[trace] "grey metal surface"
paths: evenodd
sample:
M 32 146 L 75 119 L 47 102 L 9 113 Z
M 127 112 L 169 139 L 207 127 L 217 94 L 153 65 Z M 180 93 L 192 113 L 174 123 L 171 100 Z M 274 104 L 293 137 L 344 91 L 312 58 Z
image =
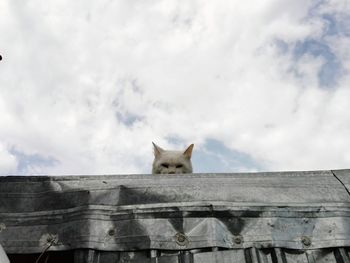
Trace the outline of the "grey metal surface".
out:
M 20 177 L 0 177 L 0 242 L 7 253 L 40 253 L 50 245 L 49 251 L 76 249 L 76 262 L 106 262 L 102 258 L 118 258 L 109 262 L 292 262 L 349 262 L 350 230 L 350 196 L 346 188 L 349 181 L 350 170 L 336 171 L 289 172 L 277 173 L 227 174 L 203 174 L 158 176 L 146 175 Z M 120 257 L 126 257 L 124 261 Z
M 9 263 L 9 260 L 6 254 L 1 245 L 0 243 L 0 263 Z
M 333 170 L 332 172 L 337 179 L 342 183 L 350 195 L 350 175 L 349 170 Z

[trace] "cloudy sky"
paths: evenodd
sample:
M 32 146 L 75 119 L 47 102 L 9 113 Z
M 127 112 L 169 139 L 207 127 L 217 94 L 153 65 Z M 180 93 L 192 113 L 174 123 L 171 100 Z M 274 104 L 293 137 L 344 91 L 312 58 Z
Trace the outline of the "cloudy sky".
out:
M 115 174 L 150 173 L 153 156 L 152 140 L 165 149 L 183 149 L 194 142 L 193 160 L 194 172 L 233 172 L 328 169 L 350 168 L 350 0 L 254 0 L 248 1 L 148 0 L 99 0 L 60 0 L 44 3 L 40 1 L 0 0 L 0 7 L 0 153 L 0 175 L 26 175 L 35 174 L 63 175 L 74 174 Z

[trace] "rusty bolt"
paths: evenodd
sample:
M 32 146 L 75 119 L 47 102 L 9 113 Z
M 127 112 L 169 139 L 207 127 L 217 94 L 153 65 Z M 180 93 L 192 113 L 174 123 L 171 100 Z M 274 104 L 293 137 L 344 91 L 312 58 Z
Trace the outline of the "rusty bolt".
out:
M 241 235 L 237 235 L 233 237 L 233 240 L 235 244 L 241 244 L 243 241 L 243 237 Z
M 186 239 L 183 235 L 179 235 L 177 240 L 180 242 L 184 242 Z
M 115 229 L 111 229 L 108 231 L 108 235 L 113 236 L 114 236 L 116 232 Z
M 177 233 L 175 236 L 177 244 L 181 246 L 184 246 L 188 244 L 188 238 L 182 233 Z
M 310 238 L 306 236 L 302 236 L 301 238 L 301 242 L 302 242 L 304 246 L 310 246 L 311 244 L 312 243 Z

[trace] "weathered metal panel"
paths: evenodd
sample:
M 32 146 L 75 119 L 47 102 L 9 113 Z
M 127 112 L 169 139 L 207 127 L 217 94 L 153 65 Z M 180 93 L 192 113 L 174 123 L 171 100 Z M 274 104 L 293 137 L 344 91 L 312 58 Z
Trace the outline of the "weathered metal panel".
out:
M 350 170 L 334 170 L 332 171 L 335 176 L 344 186 L 348 192 L 349 194 L 350 192 Z
M 210 263 L 214 262 L 231 263 L 236 263 L 245 262 L 245 257 L 244 250 L 240 249 L 238 250 L 234 250 L 218 251 L 194 254 L 194 263 Z
M 348 202 L 349 198 L 343 187 L 330 171 L 320 171 L 316 172 L 299 172 L 240 174 L 218 174 L 175 176 L 176 175 L 164 176 L 134 175 L 128 176 L 83 176 L 61 177 L 0 177 L 0 192 L 2 199 L 0 208 L 7 212 L 16 211 L 26 212 L 65 209 L 86 205 L 103 205 L 120 206 L 176 202 L 211 201 L 219 201 L 234 202 L 279 204 L 312 203 L 328 203 L 334 201 L 339 202 L 343 201 Z M 13 201 L 11 205 L 8 201 Z
M 74 262 L 252 262 L 348 262 L 348 249 L 343 247 L 350 247 L 350 196 L 346 186 L 349 182 L 349 170 L 338 171 L 287 172 L 279 173 L 224 174 L 204 174 L 153 176 L 149 175 L 42 177 L 0 177 L 0 242 L 8 253 L 40 253 L 47 248 L 51 251 L 63 251 L 74 250 Z

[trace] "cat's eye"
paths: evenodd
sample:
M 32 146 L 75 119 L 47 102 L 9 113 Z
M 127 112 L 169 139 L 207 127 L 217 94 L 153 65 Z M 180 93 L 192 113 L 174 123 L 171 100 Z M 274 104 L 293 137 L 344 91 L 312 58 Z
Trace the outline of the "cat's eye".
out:
M 162 163 L 161 166 L 165 168 L 168 168 L 169 166 L 169 164 L 167 163 Z
M 182 168 L 184 166 L 182 164 L 178 164 L 177 166 L 176 164 L 176 168 Z

